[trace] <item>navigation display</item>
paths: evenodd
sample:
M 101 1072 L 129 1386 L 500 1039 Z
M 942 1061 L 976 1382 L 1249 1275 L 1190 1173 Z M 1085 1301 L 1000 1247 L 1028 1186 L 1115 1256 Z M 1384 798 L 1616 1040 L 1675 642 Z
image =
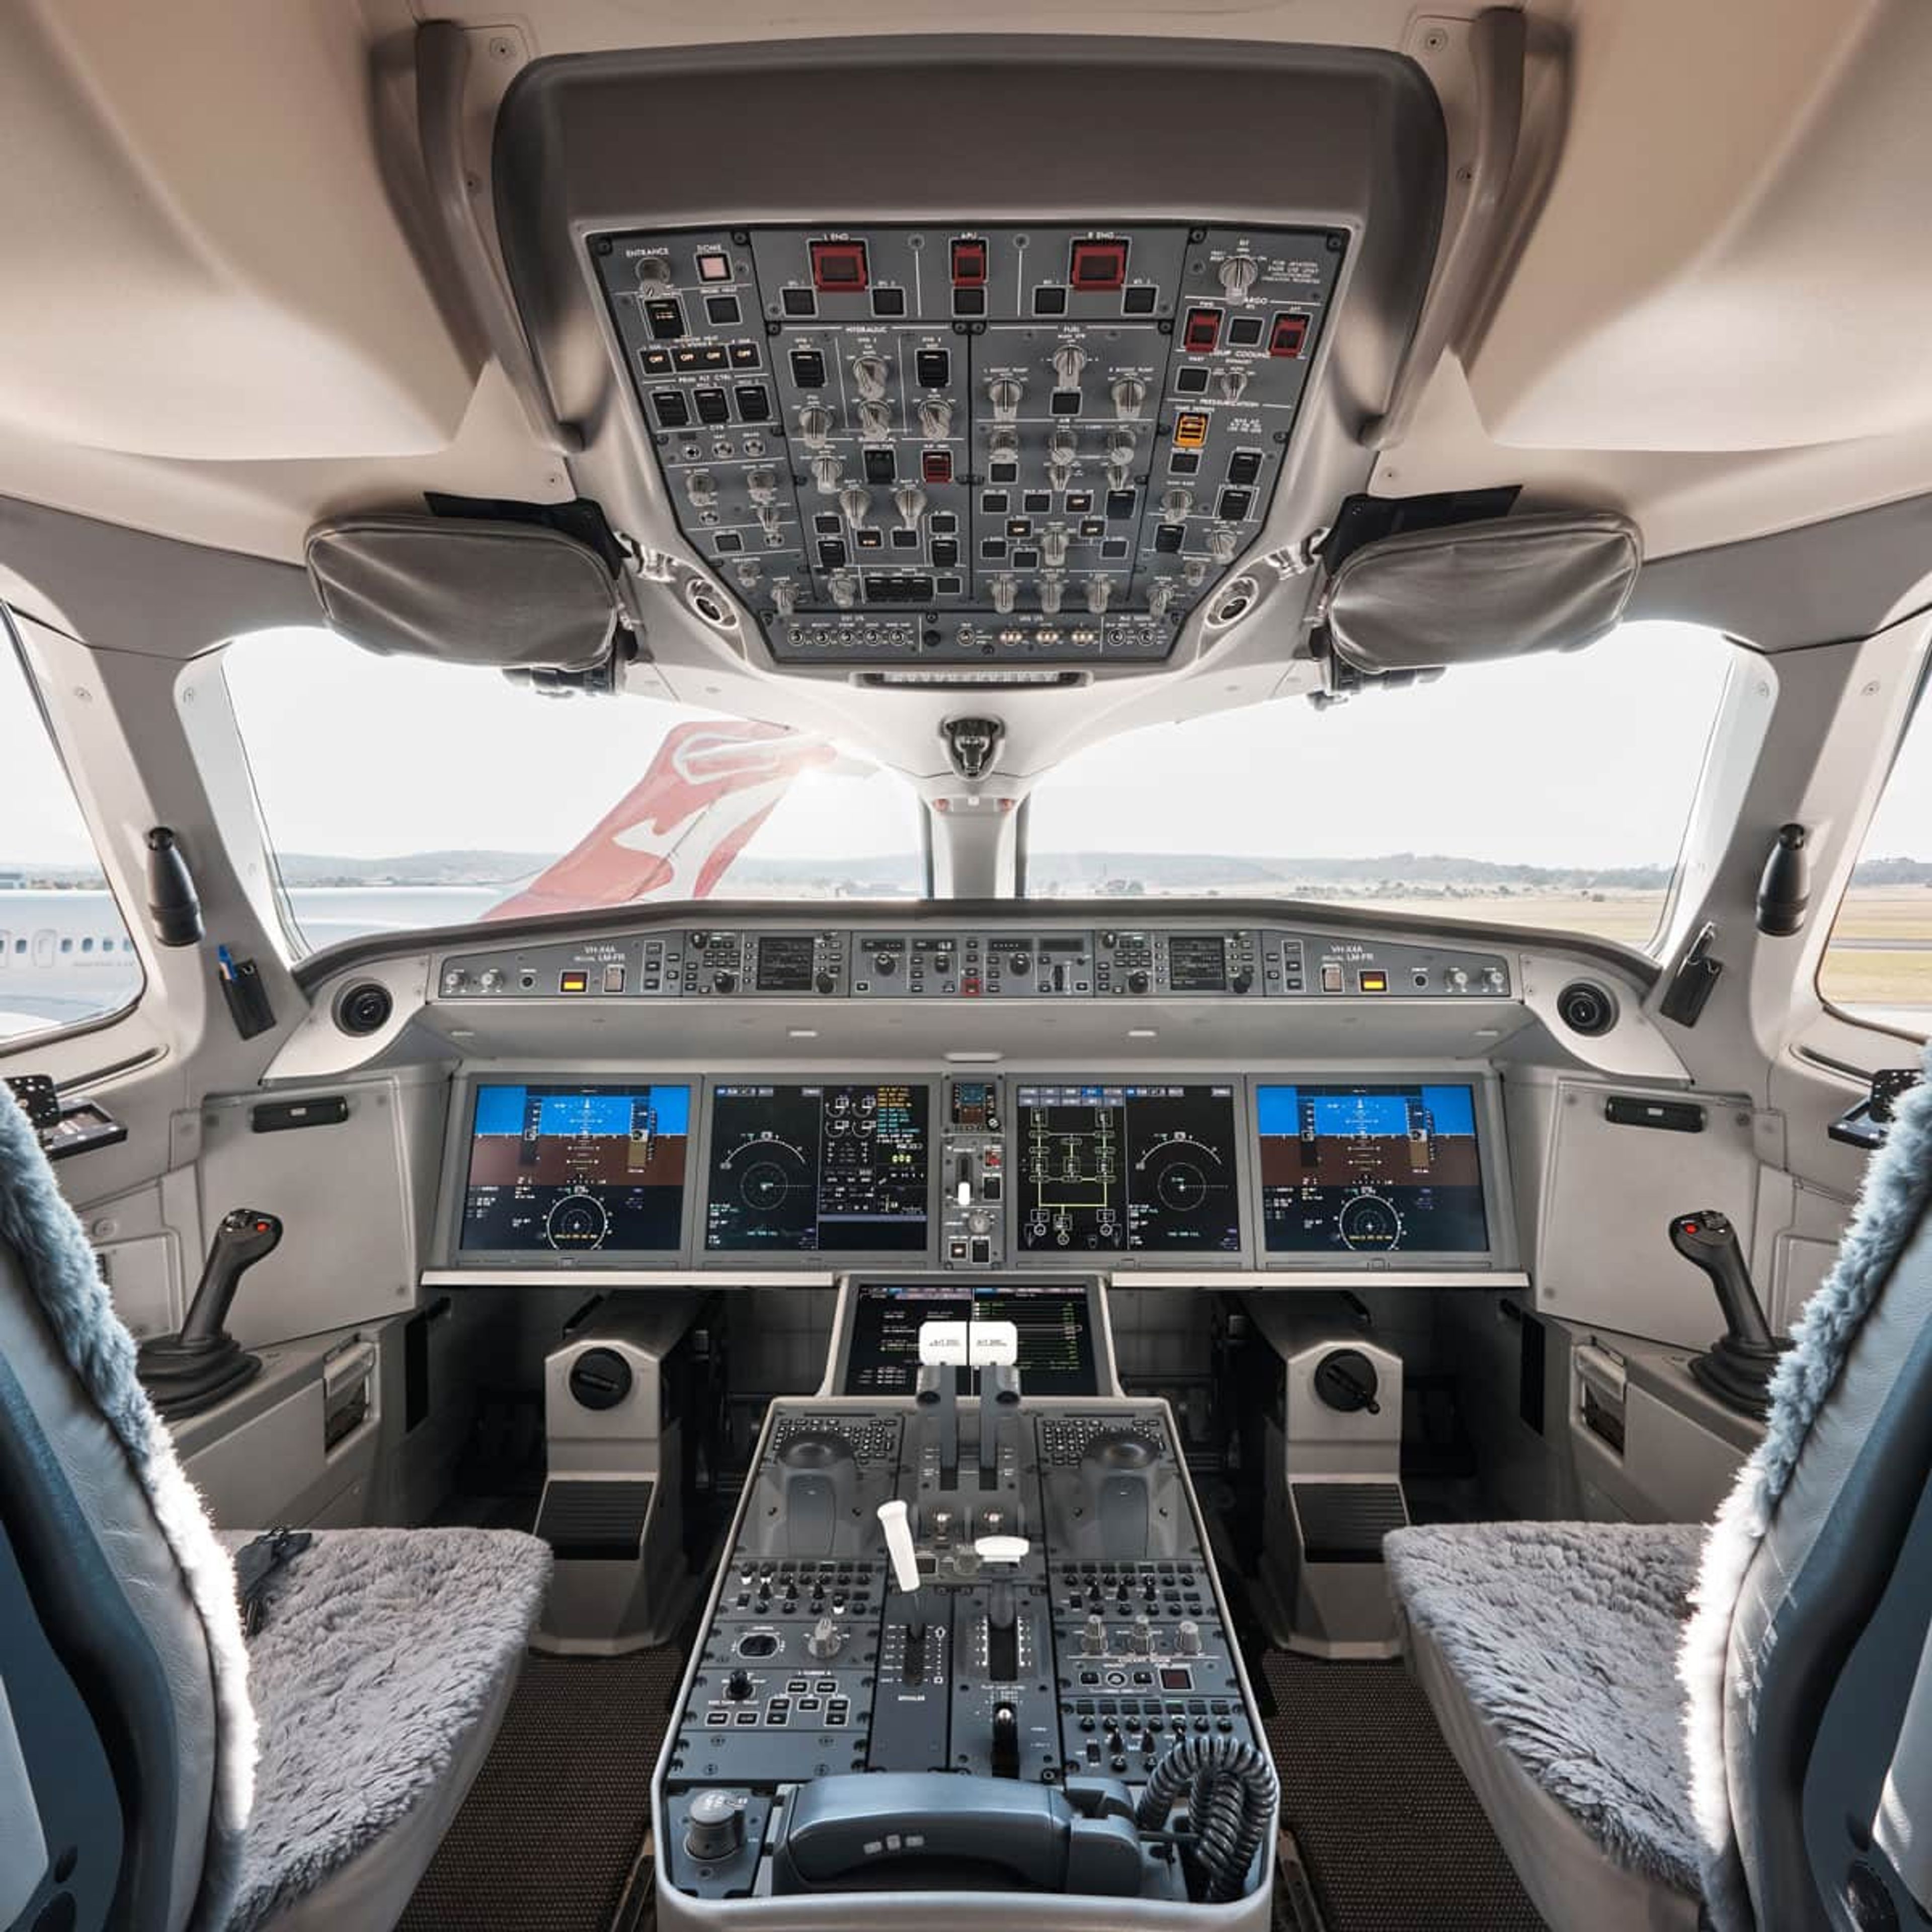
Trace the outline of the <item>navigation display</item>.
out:
M 853 1291 L 852 1328 L 841 1392 L 851 1396 L 909 1396 L 915 1393 L 919 1372 L 919 1331 L 928 1321 L 1012 1321 L 1019 1331 L 1018 1367 L 1024 1396 L 1091 1396 L 1100 1394 L 1088 1286 L 1082 1283 L 860 1283 Z M 968 1379 L 976 1394 L 977 1372 Z
M 704 1246 L 708 1252 L 921 1252 L 928 1245 L 930 1091 L 924 1084 L 732 1084 L 713 1088 Z
M 1022 1084 L 1016 1090 L 1019 1250 L 1027 1253 L 1238 1254 L 1241 1248 L 1234 1096 L 1233 1084 Z
M 1271 1253 L 1483 1253 L 1490 1247 L 1473 1089 L 1465 1083 L 1366 1085 L 1258 1085 L 1256 1093 L 1264 1250 Z
M 691 1112 L 689 1085 L 480 1084 L 476 1088 L 459 1246 L 463 1250 L 633 1255 L 680 1250 Z

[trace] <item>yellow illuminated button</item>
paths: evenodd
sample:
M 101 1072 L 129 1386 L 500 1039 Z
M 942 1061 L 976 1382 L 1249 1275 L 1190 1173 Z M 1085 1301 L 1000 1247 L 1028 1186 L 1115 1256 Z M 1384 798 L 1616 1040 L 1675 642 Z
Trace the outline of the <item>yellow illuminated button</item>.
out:
M 587 993 L 589 981 L 588 972 L 580 970 L 566 970 L 561 974 L 560 980 L 560 992 L 566 994 Z
M 1377 970 L 1364 970 L 1358 975 L 1359 990 L 1364 993 L 1385 993 L 1388 988 L 1388 979 L 1385 971 Z
M 1206 413 L 1200 412 L 1183 412 L 1177 417 L 1174 438 L 1174 447 L 1184 450 L 1198 450 L 1204 446 L 1208 439 L 1210 419 Z

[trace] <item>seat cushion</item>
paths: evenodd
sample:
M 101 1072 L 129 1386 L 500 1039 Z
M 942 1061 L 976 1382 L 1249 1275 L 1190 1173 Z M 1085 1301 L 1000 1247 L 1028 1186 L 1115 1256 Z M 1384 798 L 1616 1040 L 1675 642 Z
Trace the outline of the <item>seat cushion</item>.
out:
M 262 1627 L 250 1645 L 250 1684 L 262 1730 L 256 1802 L 243 1852 L 242 1882 L 228 1932 L 246 1932 L 278 1920 L 382 1844 L 427 1818 L 446 1822 L 499 1719 L 538 1612 L 552 1568 L 548 1546 L 521 1534 L 455 1529 L 322 1531 L 272 1580 Z M 396 1876 L 392 1921 L 434 1850 L 439 1831 L 425 1833 L 420 1859 L 382 1861 Z M 232 1533 L 224 1538 L 233 1550 L 250 1539 Z M 357 1922 L 375 1929 L 382 1920 L 365 1913 Z
M 1398 1530 L 1384 1544 L 1390 1586 L 1414 1652 L 1421 1638 L 1507 1756 L 1621 1868 L 1694 1898 L 1699 1889 L 1699 1850 L 1691 1816 L 1676 1654 L 1705 1531 L 1702 1526 L 1503 1523 Z

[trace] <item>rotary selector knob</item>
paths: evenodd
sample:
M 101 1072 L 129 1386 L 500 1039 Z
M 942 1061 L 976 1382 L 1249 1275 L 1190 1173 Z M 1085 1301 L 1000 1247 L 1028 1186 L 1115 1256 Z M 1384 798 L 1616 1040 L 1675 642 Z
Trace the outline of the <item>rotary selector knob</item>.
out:
M 871 493 L 863 486 L 854 484 L 845 487 L 839 494 L 840 508 L 850 523 L 856 526 L 866 522 L 872 503 Z
M 797 601 L 797 590 L 788 578 L 775 584 L 772 591 L 773 604 L 778 614 L 785 616 L 790 616 L 796 609 Z
M 988 447 L 990 454 L 995 458 L 1016 457 L 1018 448 L 1018 431 L 1010 428 L 994 428 L 989 433 Z
M 751 1697 L 752 1683 L 748 1672 L 740 1668 L 731 1672 L 725 1687 L 725 1694 L 728 1701 L 743 1702 Z
M 1072 430 L 1063 426 L 1054 429 L 1048 438 L 1048 454 L 1049 462 L 1057 464 L 1071 464 L 1078 454 L 1078 438 Z
M 1069 549 L 1069 536 L 1064 530 L 1051 530 L 1042 534 L 1039 540 L 1042 562 L 1049 568 L 1058 568 L 1065 562 Z
M 1144 1614 L 1136 1616 L 1131 1636 L 1131 1648 L 1136 1654 L 1150 1654 L 1153 1649 L 1153 1633 L 1149 1620 Z
M 952 418 L 952 406 L 948 401 L 934 399 L 922 402 L 919 406 L 918 418 L 922 436 L 928 440 L 941 440 L 949 436 Z
M 715 1789 L 698 1792 L 691 1800 L 683 1849 L 693 1860 L 704 1864 L 716 1863 L 734 1857 L 744 1846 L 746 1831 L 742 1802 L 728 1792 Z
M 718 500 L 715 482 L 710 472 L 699 471 L 688 475 L 686 487 L 688 499 L 693 507 L 702 509 L 715 507 Z
M 1070 487 L 1072 478 L 1072 470 L 1070 464 L 1055 462 L 1048 464 L 1047 478 L 1049 488 L 1054 491 L 1064 493 Z
M 754 587 L 763 580 L 764 573 L 761 562 L 755 558 L 748 560 L 739 566 L 735 573 L 736 578 L 740 585 L 748 589 Z
M 1192 491 L 1182 488 L 1172 488 L 1164 491 L 1160 499 L 1160 507 L 1162 519 L 1170 522 L 1177 522 L 1185 519 L 1191 510 L 1193 502 Z
M 885 396 L 890 371 L 886 362 L 879 357 L 864 355 L 855 359 L 852 367 L 853 378 L 862 400 L 876 400 Z
M 1053 364 L 1057 382 L 1060 388 L 1070 389 L 1077 387 L 1087 361 L 1086 352 L 1079 345 L 1070 344 L 1056 350 L 1053 357 Z
M 1108 1646 L 1108 1633 L 1104 1619 L 1099 1614 L 1090 1614 L 1087 1618 L 1082 1633 L 1081 1647 L 1082 1654 L 1090 1656 L 1104 1655 Z
M 637 272 L 640 284 L 644 286 L 660 287 L 669 286 L 673 280 L 669 260 L 661 256 L 645 257 L 638 262 Z
M 736 973 L 728 970 L 718 971 L 713 976 L 712 983 L 713 991 L 722 994 L 728 994 L 735 992 L 738 982 Z M 736 1675 L 741 1678 L 744 1674 L 740 1672 Z
M 1249 370 L 1243 368 L 1235 367 L 1223 370 L 1219 377 L 1219 388 L 1221 399 L 1231 403 L 1239 401 L 1244 394 L 1250 378 Z
M 1186 559 L 1184 562 L 1182 572 L 1184 580 L 1190 587 L 1198 588 L 1205 581 L 1209 566 L 1204 559 L 1196 557 Z
M 1217 529 L 1210 533 L 1208 541 L 1210 551 L 1216 562 L 1225 564 L 1231 561 L 1236 554 L 1239 546 L 1239 537 L 1235 531 L 1226 529 Z
M 1132 430 L 1117 430 L 1109 434 L 1107 448 L 1107 460 L 1110 465 L 1119 467 L 1130 467 L 1135 460 L 1137 450 L 1136 438 Z
M 758 521 L 763 533 L 769 538 L 776 538 L 782 530 L 783 520 L 779 509 L 774 504 L 766 504 L 758 508 L 756 513 Z
M 1017 596 L 1017 580 L 1009 574 L 994 577 L 991 586 L 991 596 L 995 610 L 1002 615 L 1009 614 L 1014 609 Z
M 1111 602 L 1113 588 L 1112 581 L 1106 578 L 1096 576 L 1090 580 L 1086 588 L 1086 605 L 1090 614 L 1098 615 L 1106 613 Z
M 885 404 L 874 401 L 861 403 L 858 412 L 859 428 L 862 440 L 875 442 L 889 438 L 892 430 L 891 412 Z
M 1498 994 L 1503 992 L 1506 987 L 1506 976 L 1501 968 L 1492 967 L 1485 970 L 1484 978 L 1486 991 Z
M 490 992 L 498 990 L 504 985 L 504 975 L 500 970 L 492 968 L 485 970 L 479 977 L 478 985 L 484 992 Z
M 1194 1656 L 1201 1654 L 1203 1646 L 1199 1624 L 1196 1620 L 1190 1618 L 1181 1621 L 1176 1628 L 1174 1646 L 1174 1654 L 1183 1656 Z
M 927 494 L 922 487 L 914 484 L 904 484 L 893 491 L 893 502 L 903 527 L 911 530 L 917 528 L 927 506 Z
M 1150 989 L 1151 983 L 1150 976 L 1144 970 L 1136 969 L 1128 974 L 1127 987 L 1130 993 L 1137 994 L 1147 993 Z
M 836 455 L 827 454 L 813 458 L 810 471 L 818 491 L 823 495 L 836 494 L 839 488 L 842 474 L 842 464 Z
M 1259 266 L 1252 256 L 1243 254 L 1232 256 L 1222 262 L 1218 271 L 1221 286 L 1229 296 L 1238 298 L 1245 296 L 1257 279 Z
M 1148 592 L 1148 609 L 1150 615 L 1157 618 L 1165 616 L 1171 607 L 1175 593 L 1171 580 L 1163 579 L 1156 581 Z
M 819 1618 L 806 1638 L 806 1648 L 811 1656 L 820 1661 L 829 1661 L 838 1655 L 845 1646 L 846 1632 L 829 1616 Z
M 1024 385 L 1019 379 L 1010 376 L 995 377 L 988 384 L 987 395 L 998 420 L 1010 422 L 1016 418 L 1024 395 Z
M 1047 615 L 1058 615 L 1061 610 L 1064 599 L 1064 586 L 1058 580 L 1048 580 L 1040 586 L 1040 602 L 1042 611 Z
M 834 603 L 841 608 L 852 608 L 857 602 L 859 586 L 856 576 L 848 570 L 834 572 L 830 581 L 830 588 Z
M 746 485 L 750 500 L 755 506 L 764 506 L 776 502 L 777 494 L 777 479 L 774 472 L 768 469 L 755 469 L 748 472 L 746 478 Z
M 821 405 L 812 404 L 801 409 L 799 416 L 800 436 L 809 448 L 822 448 L 827 442 L 833 427 L 833 419 L 830 411 Z
M 1119 420 L 1129 421 L 1136 418 L 1147 400 L 1148 384 L 1138 378 L 1129 376 L 1118 379 L 1111 386 L 1109 393 Z
M 446 971 L 442 976 L 442 989 L 446 994 L 452 994 L 460 991 L 467 982 L 467 975 L 462 969 L 453 968 Z

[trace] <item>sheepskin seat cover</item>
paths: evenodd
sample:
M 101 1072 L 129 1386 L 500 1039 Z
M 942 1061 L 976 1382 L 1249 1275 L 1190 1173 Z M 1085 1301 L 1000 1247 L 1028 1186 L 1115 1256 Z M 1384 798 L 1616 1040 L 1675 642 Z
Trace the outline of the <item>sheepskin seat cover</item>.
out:
M 251 1932 L 370 1848 L 437 1786 L 519 1666 L 552 1570 L 548 1546 L 526 1535 L 459 1528 L 322 1532 L 272 1580 L 262 1626 L 249 1646 L 250 1685 L 261 1736 L 255 1803 L 243 1850 L 240 1887 L 228 1932 Z M 231 1552 L 249 1539 L 224 1532 Z
M 1401 1616 L 1433 1642 L 1468 1699 L 1531 1779 L 1582 1825 L 1616 1863 L 1694 1896 L 1699 1890 L 1700 1848 L 1694 1826 L 1676 1660 L 1705 1532 L 1702 1526 L 1502 1522 L 1397 1530 L 1384 1544 L 1390 1584 Z

